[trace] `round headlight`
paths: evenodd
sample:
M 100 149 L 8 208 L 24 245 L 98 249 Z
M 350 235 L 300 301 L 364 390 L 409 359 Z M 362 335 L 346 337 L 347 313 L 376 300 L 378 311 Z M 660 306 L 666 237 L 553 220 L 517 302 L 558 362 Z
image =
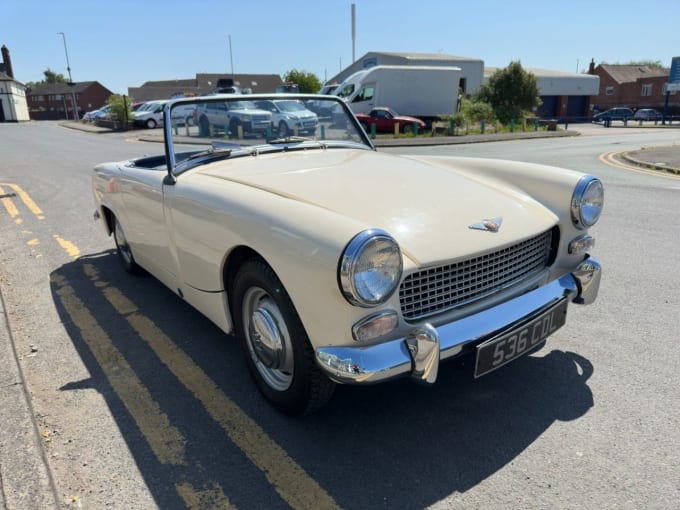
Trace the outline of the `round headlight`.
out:
M 400 250 L 395 240 L 383 230 L 371 229 L 360 233 L 352 239 L 346 248 L 340 260 L 339 269 L 339 281 L 343 294 L 348 301 L 354 305 L 365 307 L 370 307 L 383 303 L 390 297 L 397 287 L 401 278 L 403 264 Z
M 580 229 L 588 228 L 594 225 L 598 220 L 602 211 L 604 202 L 604 189 L 601 181 L 595 177 L 591 176 L 585 176 L 578 182 L 573 195 L 571 204 L 572 220 L 575 226 Z

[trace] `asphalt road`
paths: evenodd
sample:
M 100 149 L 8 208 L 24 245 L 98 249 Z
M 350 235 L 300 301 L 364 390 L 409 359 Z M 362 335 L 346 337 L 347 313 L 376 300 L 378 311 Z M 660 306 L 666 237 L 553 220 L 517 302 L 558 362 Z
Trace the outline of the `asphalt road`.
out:
M 236 344 L 151 277 L 132 278 L 123 273 L 100 226 L 92 221 L 91 167 L 98 162 L 160 152 L 159 147 L 121 134 L 96 135 L 68 130 L 50 122 L 20 125 L 0 125 L 0 195 L 8 194 L 16 208 L 0 206 L 0 289 L 13 344 L 3 343 L 0 398 L 28 396 L 28 411 L 0 409 L 3 426 L 0 436 L 0 474 L 7 508 L 49 508 L 53 503 L 68 508 L 409 508 L 670 508 L 680 497 L 680 392 L 677 385 L 680 296 L 678 241 L 680 178 L 626 165 L 615 154 L 645 147 L 678 144 L 680 130 L 585 127 L 582 137 L 437 147 L 383 148 L 402 153 L 422 152 L 528 160 L 573 168 L 599 175 L 606 185 L 606 210 L 593 232 L 598 242 L 594 254 L 605 268 L 599 299 L 592 307 L 571 307 L 566 327 L 556 333 L 541 350 L 475 382 L 468 365 L 445 364 L 435 387 L 425 388 L 403 381 L 365 388 L 340 387 L 330 405 L 311 417 L 293 420 L 278 415 L 264 403 L 250 381 Z M 22 371 L 8 373 L 15 356 Z M 22 477 L 39 485 L 22 484 Z

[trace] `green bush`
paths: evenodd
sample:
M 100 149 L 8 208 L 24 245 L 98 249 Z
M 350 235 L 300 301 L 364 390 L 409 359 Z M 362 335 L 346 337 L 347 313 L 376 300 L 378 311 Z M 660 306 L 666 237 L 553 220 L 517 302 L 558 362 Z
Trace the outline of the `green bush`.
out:
M 106 103 L 110 106 L 111 114 L 111 118 L 114 123 L 118 123 L 122 128 L 126 127 L 129 120 L 132 119 L 132 111 L 131 106 L 133 103 L 133 98 L 118 94 L 112 94 Z

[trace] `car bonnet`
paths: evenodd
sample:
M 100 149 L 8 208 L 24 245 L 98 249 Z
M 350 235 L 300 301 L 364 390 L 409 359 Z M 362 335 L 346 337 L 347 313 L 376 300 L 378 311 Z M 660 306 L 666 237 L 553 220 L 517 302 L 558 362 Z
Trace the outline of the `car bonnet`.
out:
M 197 171 L 200 175 L 232 181 L 317 207 L 330 210 L 364 224 L 366 228 L 380 227 L 392 234 L 406 253 L 416 262 L 445 260 L 460 257 L 514 243 L 550 229 L 558 221 L 555 214 L 522 192 L 508 185 L 481 183 L 444 168 L 408 158 L 366 151 L 330 149 L 261 155 L 255 158 L 237 158 L 208 165 Z M 485 220 L 503 218 L 498 232 L 476 230 L 473 226 Z

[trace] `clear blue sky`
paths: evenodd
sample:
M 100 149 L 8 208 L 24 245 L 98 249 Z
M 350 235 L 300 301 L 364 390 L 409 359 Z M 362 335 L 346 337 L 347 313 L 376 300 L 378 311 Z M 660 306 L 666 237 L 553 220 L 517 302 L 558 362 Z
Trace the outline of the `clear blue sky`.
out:
M 355 58 L 371 51 L 438 53 L 483 59 L 486 66 L 503 67 L 518 59 L 524 67 L 571 72 L 586 70 L 592 57 L 598 63 L 624 63 L 636 60 L 658 60 L 669 68 L 672 56 L 680 56 L 680 0 L 572 0 L 566 1 L 512 0 L 502 1 L 472 0 L 464 2 L 452 0 L 187 0 L 110 0 L 0 0 L 0 42 L 9 48 L 16 79 L 22 82 L 43 80 L 46 68 L 69 77 L 61 31 L 65 33 L 73 81 L 98 81 L 114 92 L 126 94 L 128 87 L 140 87 L 145 81 L 194 78 L 196 73 L 230 73 L 232 69 L 235 73 L 280 74 L 292 69 L 314 73 L 322 82 L 352 62 L 351 4 L 356 4 Z

